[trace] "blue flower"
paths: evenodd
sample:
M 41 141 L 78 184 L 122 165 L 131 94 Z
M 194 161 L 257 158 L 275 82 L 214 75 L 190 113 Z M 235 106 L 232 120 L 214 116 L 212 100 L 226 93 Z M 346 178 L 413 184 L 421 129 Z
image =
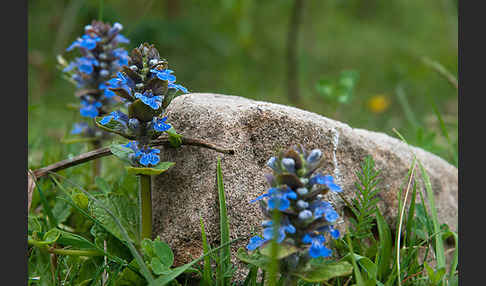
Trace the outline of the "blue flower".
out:
M 73 69 L 78 66 L 76 62 L 74 61 L 71 62 L 67 65 L 69 66 L 66 66 L 63 70 L 63 72 L 68 72 L 72 70 Z
M 148 148 L 144 150 L 141 150 L 134 155 L 138 156 L 136 157 L 141 156 L 140 161 L 139 159 L 140 164 L 145 165 L 143 166 L 148 166 L 149 164 L 154 166 L 158 164 L 160 160 L 159 156 L 156 154 L 160 153 L 160 149 L 152 149 Z
M 127 115 L 122 112 L 117 110 L 110 113 L 110 115 L 106 116 L 101 119 L 99 123 L 103 125 L 105 125 L 109 123 L 112 119 L 117 121 L 125 125 L 127 125 L 129 119 Z
M 163 97 L 161 96 L 154 96 L 152 92 L 150 91 L 145 91 L 143 94 L 143 95 L 139 93 L 135 93 L 134 97 L 140 99 L 143 103 L 149 106 L 153 109 L 156 110 L 160 108 L 162 104 Z
M 281 243 L 285 238 L 286 237 L 286 233 L 288 233 L 292 234 L 296 232 L 296 228 L 289 222 L 288 218 L 284 217 L 280 226 L 278 230 L 278 238 L 276 239 L 277 243 Z M 263 236 L 265 240 L 269 240 L 273 238 L 273 236 L 274 228 L 272 220 L 267 223 L 267 228 L 263 229 Z
M 105 83 L 101 83 L 98 87 L 99 89 L 103 91 L 103 96 L 106 98 L 111 98 L 117 95 L 114 92 L 109 89 L 110 86 Z
M 334 228 L 333 225 L 327 225 L 318 229 L 319 232 L 329 232 L 332 238 L 336 239 L 340 237 L 340 233 L 339 230 Z
M 170 73 L 173 73 L 173 71 L 168 69 L 161 70 L 151 69 L 150 71 L 155 74 L 158 78 L 162 80 L 167 81 L 170 83 L 172 83 L 176 81 L 176 77 Z
M 189 92 L 186 88 L 181 85 L 172 83 L 169 83 L 168 86 L 169 89 L 174 89 L 179 90 L 184 93 L 188 93 Z
M 121 146 L 132 149 L 135 153 L 138 153 L 140 151 L 138 147 L 138 142 L 136 141 L 131 141 L 124 145 L 121 145 Z
M 271 198 L 268 201 L 268 208 L 271 209 L 275 209 L 278 204 L 278 209 L 281 211 L 288 209 L 290 207 L 290 203 L 289 199 L 293 199 L 293 200 L 297 199 L 297 194 L 287 187 L 287 189 L 271 188 L 267 192 L 253 200 L 249 203 L 253 203 L 267 197 Z
M 269 202 L 268 200 L 268 205 L 269 209 L 275 209 L 278 205 L 278 209 L 281 211 L 288 209 L 290 207 L 290 203 L 289 199 L 293 199 L 293 200 L 297 199 L 297 194 L 294 192 L 289 188 L 285 189 L 286 190 L 272 188 L 271 190 L 273 189 L 275 190 L 271 192 Z M 270 189 L 269 192 L 270 194 Z M 279 191 L 274 191 L 277 190 Z
M 311 210 L 313 210 L 315 218 L 319 218 L 323 216 L 324 216 L 327 221 L 332 222 L 336 221 L 339 216 L 330 203 L 326 201 L 317 201 L 311 204 Z
M 154 117 L 153 120 L 153 126 L 154 130 L 161 132 L 163 132 L 169 130 L 171 127 L 171 125 L 165 123 L 167 119 L 167 117 L 160 118 Z
M 325 257 L 329 257 L 331 254 L 333 252 L 324 245 L 325 239 L 326 238 L 322 235 L 311 234 L 307 234 L 302 238 L 302 242 L 306 244 L 311 244 L 311 245 L 309 249 L 309 254 L 312 258 Z
M 336 192 L 340 192 L 342 191 L 341 187 L 336 184 L 335 184 L 333 176 L 327 175 L 318 174 L 310 179 L 309 182 L 310 185 L 318 184 L 322 185 L 326 185 L 331 191 Z
M 129 56 L 127 51 L 121 48 L 119 48 L 114 50 L 113 51 L 113 55 L 116 59 L 117 57 L 117 64 L 120 66 L 128 65 Z
M 251 251 L 252 251 L 259 247 L 263 245 L 267 240 L 263 239 L 259 236 L 255 236 L 251 238 L 250 237 L 250 241 L 246 248 Z
M 129 77 L 120 72 L 118 72 L 116 77 L 111 79 L 106 83 L 109 85 L 113 87 L 122 88 L 129 94 L 131 94 L 132 89 L 135 88 L 135 82 Z
M 81 115 L 87 117 L 91 117 L 93 118 L 99 115 L 98 107 L 99 109 L 102 105 L 101 102 L 96 101 L 92 103 L 84 100 L 81 102 L 82 108 L 81 106 L 80 113 Z
M 86 74 L 90 74 L 93 72 L 94 68 L 94 66 L 99 66 L 99 62 L 95 58 L 89 57 L 79 57 L 81 58 L 77 58 L 77 62 L 76 64 L 78 68 L 79 71 L 84 73 Z
M 71 134 L 79 134 L 83 132 L 88 128 L 88 124 L 85 122 L 81 122 L 83 123 L 75 123 L 73 128 L 71 132 Z
M 130 43 L 130 40 L 121 34 L 118 34 L 115 38 L 115 40 L 119 43 Z
M 101 41 L 101 37 L 86 35 L 86 34 L 79 38 L 70 45 L 66 50 L 66 51 L 70 51 L 77 47 L 83 48 L 88 50 L 92 50 L 96 47 L 97 43 L 97 42 Z

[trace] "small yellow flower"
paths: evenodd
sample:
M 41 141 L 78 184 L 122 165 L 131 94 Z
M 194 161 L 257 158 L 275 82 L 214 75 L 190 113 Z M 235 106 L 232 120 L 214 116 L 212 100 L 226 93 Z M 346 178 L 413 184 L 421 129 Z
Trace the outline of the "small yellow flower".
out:
M 390 100 L 384 95 L 375 95 L 369 99 L 367 103 L 367 107 L 374 113 L 380 113 L 384 112 L 388 108 L 390 104 Z

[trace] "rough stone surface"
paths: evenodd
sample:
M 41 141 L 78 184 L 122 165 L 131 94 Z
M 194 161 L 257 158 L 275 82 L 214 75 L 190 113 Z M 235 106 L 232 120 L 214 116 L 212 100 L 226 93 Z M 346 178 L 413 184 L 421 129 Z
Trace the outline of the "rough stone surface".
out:
M 205 225 L 212 246 L 219 245 L 219 224 L 218 197 L 216 185 L 216 164 L 218 155 L 222 158 L 222 167 L 230 226 L 231 238 L 248 237 L 252 230 L 261 231 L 260 226 L 262 215 L 257 204 L 249 204 L 250 200 L 263 193 L 269 187 L 263 175 L 271 171 L 265 163 L 278 149 L 301 143 L 308 149 L 320 148 L 328 159 L 328 164 L 322 168 L 323 172 L 335 176 L 343 188 L 345 197 L 352 198 L 355 194 L 354 182 L 361 162 L 368 155 L 372 155 L 381 174 L 382 181 L 380 185 L 383 204 L 379 206 L 389 221 L 397 214 L 397 195 L 400 188 L 407 183 L 407 173 L 412 164 L 413 152 L 424 165 L 430 177 L 436 200 L 439 219 L 456 231 L 457 225 L 458 169 L 442 159 L 421 149 L 409 146 L 396 139 L 381 133 L 352 128 L 345 124 L 296 108 L 270 103 L 249 100 L 241 97 L 211 94 L 188 94 L 177 98 L 170 104 L 167 113 L 170 122 L 181 135 L 203 139 L 216 144 L 234 148 L 235 155 L 224 155 L 205 148 L 186 146 L 161 152 L 161 160 L 177 162 L 175 166 L 167 172 L 154 178 L 153 196 L 154 216 L 154 233 L 169 243 L 175 251 L 177 264 L 185 263 L 202 254 L 200 226 L 200 216 Z M 327 197 L 340 213 L 345 204 L 338 195 Z M 247 238 L 233 245 L 233 252 L 249 242 Z M 418 189 L 425 192 L 423 184 L 419 182 Z M 417 167 L 417 180 L 422 182 Z

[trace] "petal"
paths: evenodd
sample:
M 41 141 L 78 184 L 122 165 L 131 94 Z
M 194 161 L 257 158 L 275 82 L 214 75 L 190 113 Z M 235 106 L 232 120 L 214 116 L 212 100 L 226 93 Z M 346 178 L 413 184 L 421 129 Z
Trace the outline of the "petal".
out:
M 105 125 L 109 123 L 113 117 L 112 115 L 110 115 L 103 117 L 103 118 L 100 122 L 100 124 Z
M 312 239 L 310 235 L 309 234 L 305 234 L 303 238 L 302 237 L 302 242 L 308 244 L 312 243 Z
M 261 200 L 266 197 L 269 197 L 269 194 L 268 193 L 264 193 L 264 194 L 250 201 L 250 203 L 253 203 L 257 201 Z
M 255 237 L 250 238 L 250 241 L 248 245 L 247 244 L 247 249 L 251 251 L 254 250 L 264 244 L 265 240 L 258 236 L 253 236 Z
M 336 211 L 335 211 L 331 209 L 332 210 L 328 210 L 325 214 L 325 217 L 327 221 L 332 222 L 336 221 L 339 216 Z

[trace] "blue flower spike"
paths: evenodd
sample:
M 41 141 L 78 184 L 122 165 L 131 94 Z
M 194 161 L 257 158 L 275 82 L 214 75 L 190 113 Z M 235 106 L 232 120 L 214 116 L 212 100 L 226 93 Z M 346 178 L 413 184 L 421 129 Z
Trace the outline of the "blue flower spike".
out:
M 107 124 L 111 119 L 106 114 L 117 101 L 114 99 L 116 94 L 108 88 L 112 87 L 107 81 L 116 74 L 123 66 L 128 64 L 129 57 L 127 51 L 118 45 L 125 40 L 120 33 L 123 28 L 122 24 L 116 23 L 112 25 L 99 21 L 94 20 L 91 24 L 84 27 L 84 34 L 79 37 L 68 46 L 66 52 L 73 52 L 78 51 L 80 55 L 68 62 L 59 56 L 58 59 L 68 77 L 75 83 L 78 89 L 96 91 L 87 93 L 85 91 L 81 97 L 81 106 L 79 111 L 82 116 L 92 118 L 99 116 L 105 116 L 100 124 Z M 96 132 L 95 126 L 89 126 L 81 132 L 89 137 L 97 137 L 101 140 L 105 138 L 102 132 Z M 74 132 L 78 132 L 80 128 L 75 128 Z
M 266 219 L 262 224 L 263 228 L 262 236 L 256 236 L 250 239 L 247 250 L 256 250 L 273 238 L 278 243 L 284 243 L 292 245 L 299 249 L 298 255 L 313 258 L 326 258 L 331 257 L 333 251 L 326 246 L 326 239 L 336 239 L 340 237 L 340 232 L 333 227 L 340 217 L 330 202 L 323 200 L 323 194 L 315 185 L 322 185 L 335 192 L 342 191 L 341 187 L 335 182 L 333 176 L 316 173 L 316 168 L 322 157 L 322 151 L 316 148 L 309 152 L 302 148 L 293 147 L 289 150 L 280 152 L 279 156 L 272 156 L 266 164 L 273 170 L 271 176 L 275 179 L 269 180 L 271 186 L 267 191 L 250 202 L 255 202 L 265 200 L 267 207 L 262 209 Z M 271 219 L 274 212 L 280 212 L 281 224 L 277 232 L 279 236 L 274 238 L 274 225 Z

